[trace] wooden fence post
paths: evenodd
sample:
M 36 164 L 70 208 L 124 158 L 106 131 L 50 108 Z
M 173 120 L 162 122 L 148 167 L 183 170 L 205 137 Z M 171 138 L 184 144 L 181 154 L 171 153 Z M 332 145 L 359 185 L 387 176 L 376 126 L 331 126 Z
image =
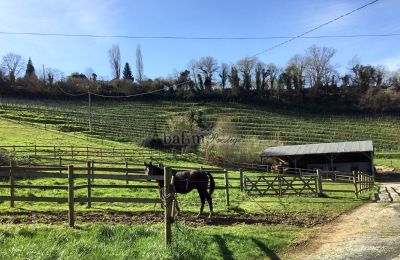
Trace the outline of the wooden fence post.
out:
M 92 179 L 92 183 L 94 183 L 94 166 L 95 168 L 94 163 L 95 163 L 94 160 L 91 160 L 91 171 Z
M 352 171 L 353 178 L 353 182 L 355 190 L 355 195 L 358 199 L 358 190 L 356 176 L 355 171 Z
M 364 192 L 365 184 L 365 178 L 363 177 L 365 177 L 363 173 L 359 173 L 361 178 L 361 190 L 360 188 L 361 192 Z
M 69 225 L 70 227 L 74 227 L 74 184 L 74 167 L 75 166 L 72 165 L 68 166 L 68 196 L 69 214 L 68 216 L 69 220 Z
M 164 211 L 165 215 L 164 217 L 165 221 L 165 245 L 168 246 L 171 244 L 171 209 L 172 199 L 170 198 L 171 194 L 171 181 L 172 175 L 171 168 L 169 167 L 165 167 L 164 170 L 164 189 L 165 207 Z
M 283 196 L 282 195 L 282 181 L 281 180 L 282 176 L 278 175 L 277 177 L 278 179 L 278 183 L 279 197 Z
M 92 171 L 91 167 L 91 163 L 89 160 L 87 163 L 87 175 L 88 173 L 87 182 L 87 199 L 88 199 L 87 203 L 87 207 L 90 208 L 91 208 L 91 171 Z
M 126 180 L 126 184 L 129 184 L 128 175 L 128 161 L 126 161 L 125 164 L 126 171 L 126 175 L 127 179 Z
M 62 166 L 62 158 L 60 155 L 59 159 L 59 163 L 60 169 Z M 60 171 L 60 175 L 62 173 L 62 169 L 61 168 Z
M 322 178 L 321 174 L 317 168 L 317 175 L 318 191 L 318 195 L 321 196 L 323 195 L 323 191 Z
M 54 158 L 58 157 L 56 155 L 56 147 L 54 144 L 53 149 L 53 151 L 54 155 L 53 153 Z
M 243 192 L 244 188 L 243 172 L 243 171 L 244 170 L 240 169 L 240 191 Z
M 14 174 L 14 165 L 13 161 L 10 160 L 10 175 L 9 179 L 10 185 L 10 207 L 14 207 L 15 206 L 14 202 L 15 186 L 14 188 L 15 183 Z
M 224 170 L 224 174 L 225 188 L 226 202 L 226 206 L 230 206 L 229 189 L 229 183 L 228 172 L 225 168 Z
M 37 145 L 35 143 L 34 150 L 34 155 L 37 156 Z

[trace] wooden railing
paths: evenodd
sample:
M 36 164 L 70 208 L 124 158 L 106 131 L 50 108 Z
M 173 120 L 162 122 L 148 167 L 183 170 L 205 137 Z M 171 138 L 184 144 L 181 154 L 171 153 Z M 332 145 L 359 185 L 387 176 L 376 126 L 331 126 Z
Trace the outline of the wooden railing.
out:
M 368 174 L 360 172 L 353 172 L 349 173 L 345 172 L 333 172 L 305 169 L 295 169 L 287 168 L 284 174 L 280 173 L 266 173 L 262 175 L 258 174 L 251 174 L 240 171 L 240 189 L 250 194 L 263 195 L 274 195 L 278 196 L 289 195 L 303 195 L 308 194 L 321 195 L 324 193 L 354 193 L 357 198 L 362 193 L 372 190 L 374 186 L 374 178 Z M 347 184 L 348 189 L 345 189 L 344 184 Z M 336 184 L 338 188 L 334 188 Z
M 1 184 L 0 188 L 4 188 L 9 189 L 9 196 L 0 196 L 0 201 L 10 201 L 10 207 L 15 207 L 15 201 L 43 202 L 68 203 L 68 220 L 70 228 L 75 226 L 75 203 L 86 203 L 90 209 L 92 202 L 123 203 L 161 203 L 161 198 L 137 198 L 115 197 L 95 197 L 91 196 L 91 188 L 129 188 L 152 189 L 160 189 L 156 185 L 140 185 L 94 184 L 91 182 L 95 179 L 118 180 L 135 181 L 164 180 L 164 193 L 165 217 L 165 242 L 168 246 L 171 242 L 171 221 L 174 216 L 174 205 L 176 205 L 174 191 L 172 185 L 174 178 L 170 167 L 164 167 L 164 175 L 158 176 L 143 175 L 143 169 L 130 168 L 130 169 L 121 168 L 99 167 L 92 167 L 89 162 L 87 167 L 75 167 L 71 165 L 67 167 L 22 167 L 13 165 L 0 167 L 0 177 L 4 177 L 9 179 L 9 184 Z M 68 197 L 39 197 L 31 195 L 27 196 L 15 196 L 16 189 L 27 189 L 62 190 L 68 190 Z M 18 178 L 47 178 L 68 179 L 68 185 L 51 185 L 17 184 Z M 80 189 L 87 189 L 87 197 L 75 197 L 75 191 Z M 84 185 L 75 185 L 75 180 L 83 179 L 88 182 Z M 94 171 L 107 173 L 94 174 Z
M 319 177 L 318 175 L 285 175 L 281 174 L 259 175 L 254 175 L 248 174 L 244 176 L 244 191 L 248 194 L 269 196 L 268 195 L 276 196 L 293 195 L 319 195 L 322 193 L 322 189 L 319 184 L 320 184 Z

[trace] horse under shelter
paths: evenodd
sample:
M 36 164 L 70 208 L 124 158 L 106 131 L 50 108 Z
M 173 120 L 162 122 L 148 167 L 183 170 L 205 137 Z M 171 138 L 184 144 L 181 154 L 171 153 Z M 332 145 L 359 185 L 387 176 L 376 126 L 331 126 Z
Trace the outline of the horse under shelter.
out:
M 260 155 L 262 160 L 267 158 L 271 158 L 283 164 L 286 164 L 290 168 L 317 169 L 325 171 L 338 171 L 343 172 L 360 171 L 374 175 L 374 166 L 373 162 L 374 150 L 372 140 L 366 141 L 359 141 L 311 144 L 299 145 L 294 145 L 271 147 L 264 150 Z

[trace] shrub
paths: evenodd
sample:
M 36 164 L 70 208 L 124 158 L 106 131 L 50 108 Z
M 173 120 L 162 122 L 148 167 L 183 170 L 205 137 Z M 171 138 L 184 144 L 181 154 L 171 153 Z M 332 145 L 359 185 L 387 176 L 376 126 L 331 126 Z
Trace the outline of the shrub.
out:
M 218 121 L 215 126 L 212 132 L 205 138 L 205 142 L 201 145 L 200 150 L 206 160 L 223 163 L 223 162 L 238 163 L 259 163 L 260 158 L 259 154 L 265 149 L 272 146 L 276 146 L 280 145 L 280 141 L 270 140 L 263 140 L 253 137 L 247 137 L 243 138 L 237 134 L 233 124 L 231 121 Z

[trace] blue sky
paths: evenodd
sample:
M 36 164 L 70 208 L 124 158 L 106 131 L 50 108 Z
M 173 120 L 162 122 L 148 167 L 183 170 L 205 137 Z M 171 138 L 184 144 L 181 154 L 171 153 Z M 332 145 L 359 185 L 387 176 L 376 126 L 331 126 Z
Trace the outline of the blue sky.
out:
M 81 34 L 155 36 L 243 37 L 282 36 L 293 36 L 304 32 L 370 1 L 370 0 L 284 0 L 278 1 L 268 0 L 254 0 L 240 1 L 228 0 L 176 1 L 136 0 L 132 1 L 112 0 L 93 1 L 85 0 L 0 0 L 0 31 Z M 220 62 L 233 63 L 247 55 L 253 55 L 278 43 L 283 40 L 176 40 L 87 38 L 43 37 L 20 35 L 0 35 L 0 56 L 13 52 L 21 55 L 26 60 L 31 57 L 36 68 L 44 66 L 60 69 L 67 75 L 75 71 L 84 72 L 87 67 L 91 67 L 99 76 L 108 79 L 112 77 L 107 52 L 112 44 L 119 44 L 123 62 L 127 61 L 134 67 L 136 45 L 141 44 L 145 75 L 151 78 L 159 76 L 164 77 L 185 69 L 190 60 L 210 55 L 214 57 Z M 346 71 L 350 60 L 357 55 L 362 63 L 377 65 L 384 65 L 393 70 L 400 68 L 400 36 L 380 38 L 355 38 L 299 39 L 259 56 L 260 60 L 267 63 L 272 62 L 283 67 L 291 56 L 304 53 L 308 46 L 313 45 L 333 47 L 337 50 L 333 62 L 341 72 Z M 382 0 L 377 3 L 314 32 L 309 36 L 324 35 L 371 34 L 400 33 L 400 0 Z

